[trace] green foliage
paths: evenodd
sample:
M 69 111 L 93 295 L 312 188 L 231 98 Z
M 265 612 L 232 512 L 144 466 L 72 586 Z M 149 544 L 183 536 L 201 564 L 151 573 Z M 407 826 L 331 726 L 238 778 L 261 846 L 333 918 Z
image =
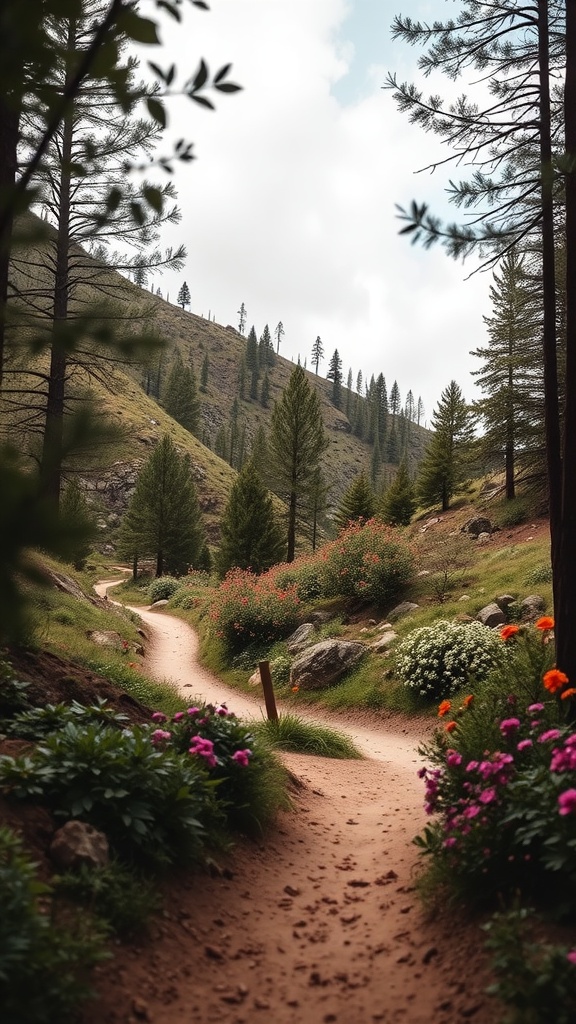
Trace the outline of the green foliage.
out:
M 80 727 L 68 721 L 62 730 L 47 738 L 30 753 L 16 758 L 0 757 L 0 787 L 5 795 L 18 799 L 41 799 L 59 816 L 65 818 L 82 818 L 105 832 L 113 848 L 124 857 L 168 863 L 201 859 L 205 841 L 205 823 L 216 819 L 213 789 L 195 763 L 172 752 L 157 749 L 148 729 L 135 727 L 122 731 L 92 725 Z
M 457 484 L 465 478 L 467 460 L 473 438 L 473 418 L 466 404 L 460 388 L 454 380 L 443 392 L 437 407 L 432 416 L 432 427 L 434 433 L 424 454 L 416 484 L 420 499 L 425 504 L 441 503 L 442 510 L 447 510 Z
M 214 596 L 210 606 L 210 621 L 218 637 L 223 640 L 230 654 L 238 651 L 254 641 L 273 641 L 289 634 L 296 627 L 299 608 L 299 601 L 295 588 L 291 586 L 283 588 L 276 585 L 274 577 L 270 572 L 258 577 L 248 571 L 240 570 L 231 570 L 220 585 Z
M 524 578 L 527 585 L 531 586 L 543 583 L 549 584 L 552 583 L 552 569 L 551 564 L 543 564 L 533 568 L 526 573 Z
M 496 521 L 501 528 L 508 528 L 513 527 L 525 522 L 533 514 L 533 510 L 527 497 L 514 497 L 499 506 L 495 514 Z
M 254 462 L 250 460 L 244 465 L 233 486 L 221 520 L 221 543 L 216 558 L 216 568 L 222 577 L 233 567 L 251 570 L 256 573 L 262 573 L 281 560 L 284 549 L 283 533 L 277 520 L 271 497 L 261 479 Z
M 0 657 L 0 720 L 9 719 L 23 711 L 29 707 L 28 691 L 29 683 L 19 681 L 15 677 L 11 665 Z
M 349 737 L 330 728 L 309 722 L 294 714 L 282 714 L 275 720 L 265 720 L 256 727 L 256 734 L 263 734 L 276 747 L 282 750 L 331 758 L 348 759 L 357 759 L 363 756 Z
M 91 551 L 90 539 L 96 531 L 96 524 L 94 515 L 76 480 L 71 480 L 64 489 L 60 506 L 60 513 L 64 520 L 72 524 L 74 529 L 74 533 L 77 539 L 74 549 L 69 556 L 75 569 L 82 569 Z
M 490 672 L 508 659 L 508 652 L 498 632 L 487 627 L 478 622 L 462 623 L 440 620 L 433 624 L 414 629 L 399 644 L 396 651 L 396 673 L 403 683 L 425 700 L 439 700 L 474 682 L 484 680 Z
M 91 922 L 80 918 L 68 919 L 63 927 L 54 923 L 46 909 L 40 907 L 40 896 L 45 904 L 52 890 L 37 880 L 35 867 L 23 851 L 21 841 L 6 828 L 0 828 L 0 903 L 2 907 L 0 918 L 0 1002 L 3 1018 L 11 1024 L 51 1024 L 55 1021 L 70 1020 L 77 1010 L 79 1002 L 89 994 L 86 971 L 103 957 L 103 937 Z
M 148 597 L 151 603 L 161 600 L 169 600 L 181 586 L 181 580 L 170 576 L 163 576 L 151 582 L 148 591 Z
M 303 602 L 311 602 L 322 595 L 322 581 L 319 571 L 318 556 L 301 556 L 289 565 L 282 565 L 277 567 L 274 573 L 275 584 L 282 588 L 295 587 L 298 598 Z
M 335 518 L 336 525 L 340 528 L 344 528 L 351 522 L 371 519 L 375 510 L 375 500 L 373 491 L 364 473 L 357 475 L 344 494 Z
M 325 545 L 319 553 L 323 596 L 337 596 L 354 597 L 383 605 L 397 598 L 410 578 L 413 567 L 413 554 L 407 543 L 391 528 L 374 518 L 365 523 L 353 523 L 341 532 L 336 540 Z
M 491 920 L 483 926 L 488 935 L 486 947 L 493 955 L 492 967 L 496 980 L 488 990 L 512 1010 L 505 1020 L 507 1024 L 569 1024 L 576 1020 L 576 950 L 540 941 L 537 931 L 537 919 L 534 911 L 527 907 L 494 914 Z
M 386 524 L 394 526 L 405 526 L 409 524 L 416 508 L 415 489 L 413 484 L 409 477 L 406 464 L 403 460 L 399 467 L 394 480 L 379 502 L 377 513 Z
M 91 914 L 103 921 L 113 932 L 122 937 L 143 933 L 149 917 L 159 909 L 160 901 L 157 887 L 150 881 L 139 876 L 118 861 L 112 860 L 106 866 L 97 868 L 81 865 L 78 871 L 69 871 L 55 878 L 56 891 L 88 908 Z
M 88 706 L 83 705 L 74 700 L 70 703 L 61 703 L 57 705 L 48 704 L 41 707 L 35 707 L 19 712 L 8 722 L 0 722 L 0 728 L 8 735 L 24 739 L 39 740 L 65 727 L 68 722 L 81 727 L 90 725 L 123 728 L 128 720 L 127 716 L 106 706 L 106 701 L 99 699 L 97 704 Z
M 196 379 L 193 369 L 189 366 L 184 366 L 179 350 L 167 378 L 163 394 L 163 404 L 168 414 L 191 433 L 197 435 L 200 423 L 201 410 Z

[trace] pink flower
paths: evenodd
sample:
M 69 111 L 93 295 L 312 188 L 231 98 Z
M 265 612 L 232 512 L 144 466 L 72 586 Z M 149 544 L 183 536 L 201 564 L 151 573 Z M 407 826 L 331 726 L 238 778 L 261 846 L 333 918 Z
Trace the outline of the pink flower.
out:
M 167 716 L 160 711 L 156 711 L 151 715 L 152 721 L 159 723 L 167 721 Z
M 478 796 L 478 799 L 481 803 L 486 804 L 493 802 L 496 798 L 496 790 L 493 786 L 481 792 Z
M 197 715 L 200 711 L 201 710 L 197 707 L 189 707 L 187 710 L 187 714 L 192 717 L 193 716 Z
M 452 848 L 456 845 L 457 841 L 455 837 L 447 837 L 443 842 L 443 847 L 448 848 Z
M 242 750 L 238 750 L 232 755 L 232 759 L 235 763 L 241 767 L 248 767 L 249 759 L 252 755 L 252 751 L 247 748 Z
M 479 762 L 474 760 L 471 760 L 466 767 L 466 771 L 469 772 L 475 771 L 479 766 Z
M 462 817 L 468 819 L 472 819 L 476 817 L 480 812 L 480 807 L 474 804 L 472 804 L 465 809 L 462 814 Z
M 544 704 L 540 703 L 535 703 L 528 706 L 527 711 L 530 713 L 536 713 L 540 712 L 544 710 Z
M 576 789 L 572 788 L 560 794 L 558 798 L 559 810 L 559 815 L 566 816 L 576 812 Z
M 217 707 L 216 706 L 215 712 L 216 714 L 222 717 L 229 715 L 230 713 L 227 708 L 228 707 L 224 704 L 221 705 Z
M 538 742 L 543 743 L 553 740 L 558 739 L 561 735 L 560 730 L 556 729 L 551 729 L 541 734 L 538 738 Z
M 524 739 L 519 742 L 517 746 L 517 751 L 522 751 L 529 748 L 533 746 L 533 741 L 530 739 Z
M 217 766 L 217 759 L 214 753 L 214 746 L 213 741 L 197 736 L 191 738 L 191 745 L 189 749 L 190 754 L 202 757 L 210 768 Z
M 184 717 L 184 713 L 185 712 L 182 711 L 175 713 L 173 717 L 173 721 L 177 722 L 182 720 Z
M 455 750 L 449 749 L 446 754 L 446 762 L 449 767 L 456 767 L 461 765 L 462 761 L 462 755 Z
M 171 739 L 172 737 L 171 733 L 165 730 L 157 729 L 152 733 L 151 737 L 151 741 L 154 745 Z
M 567 953 L 567 957 L 566 957 L 569 962 L 573 964 L 576 964 L 576 949 L 572 949 Z
M 500 726 L 500 730 L 505 737 L 512 735 L 520 726 L 520 720 L 517 718 L 510 718 L 501 721 Z

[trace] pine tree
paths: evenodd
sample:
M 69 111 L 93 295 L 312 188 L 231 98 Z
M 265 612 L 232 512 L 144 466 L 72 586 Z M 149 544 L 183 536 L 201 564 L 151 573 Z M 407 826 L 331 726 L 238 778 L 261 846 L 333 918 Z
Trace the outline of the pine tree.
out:
M 324 350 L 320 336 L 318 335 L 312 347 L 311 358 L 311 362 L 315 369 L 315 374 L 318 375 L 319 364 L 324 359 Z
M 137 560 L 152 555 L 156 561 L 156 577 L 165 574 L 181 575 L 197 565 L 205 542 L 199 507 L 188 457 L 180 455 L 169 436 L 164 435 L 143 467 L 138 477 L 133 497 L 121 525 L 119 543 L 119 550 L 123 556 Z
M 409 476 L 405 460 L 402 460 L 393 482 L 379 502 L 377 509 L 377 514 L 385 523 L 395 526 L 405 526 L 409 524 L 416 508 L 415 488 Z
M 374 516 L 375 506 L 375 499 L 373 491 L 364 473 L 356 476 L 344 494 L 335 517 L 336 524 L 341 529 L 346 527 L 350 522 L 354 522 L 360 519 L 367 520 Z
M 238 312 L 239 318 L 238 331 L 243 335 L 245 331 L 246 320 L 247 314 L 246 307 L 243 301 L 240 308 Z
M 327 375 L 327 379 L 332 381 L 332 403 L 337 409 L 341 408 L 342 371 L 342 361 L 336 348 L 331 358 Z
M 421 396 L 418 397 L 416 412 L 416 421 L 419 426 L 424 417 L 425 409 Z
M 451 498 L 458 483 L 465 478 L 466 466 L 473 439 L 473 417 L 456 382 L 452 380 L 448 387 L 443 391 L 437 407 L 432 416 L 432 428 L 435 432 L 432 437 L 424 454 L 416 484 L 421 502 L 430 505 L 440 501 L 443 512 L 448 509 Z
M 266 324 L 259 340 L 259 367 L 263 370 L 268 366 L 273 366 L 275 361 L 275 356 L 273 344 L 268 324 Z
M 268 372 L 265 372 L 262 382 L 260 392 L 260 403 L 263 408 L 268 408 L 270 396 L 270 389 Z
M 216 570 L 222 577 L 233 566 L 259 573 L 263 572 L 281 560 L 284 549 L 284 538 L 283 531 L 277 520 L 271 497 L 260 477 L 252 458 L 243 467 L 232 487 L 221 521 L 221 542 L 215 560 Z
M 191 433 L 197 435 L 200 423 L 201 412 L 196 379 L 193 368 L 184 365 L 179 350 L 167 378 L 163 394 L 163 405 L 170 416 L 183 426 Z
M 256 401 L 258 398 L 258 392 L 259 376 L 257 370 L 253 370 L 251 374 L 250 395 L 251 400 Z
M 251 447 L 250 457 L 253 462 L 255 467 L 264 483 L 267 483 L 269 472 L 269 450 L 266 432 L 263 425 L 259 425 L 254 436 Z
M 278 353 L 281 342 L 285 332 L 282 322 L 280 321 L 277 325 L 274 334 L 276 338 L 277 343 L 276 352 Z
M 190 306 L 191 302 L 191 297 L 189 288 L 186 281 L 184 281 L 178 293 L 177 300 L 178 303 L 184 311 L 186 306 Z
M 77 537 L 69 556 L 72 565 L 78 570 L 83 569 L 92 549 L 91 538 L 96 533 L 96 519 L 77 481 L 73 479 L 64 488 L 60 509 L 61 516 L 69 526 L 71 534 Z
M 395 425 L 393 424 L 387 436 L 386 445 L 386 462 L 387 462 L 393 465 L 398 465 L 400 461 L 400 455 L 401 447 L 397 429 Z
M 251 326 L 246 343 L 245 358 L 247 370 L 258 375 L 259 369 L 258 344 L 256 332 L 254 326 Z
M 377 434 L 374 442 L 371 461 L 371 482 L 373 487 L 376 488 L 382 460 L 378 434 Z
M 203 360 L 201 371 L 201 375 L 200 390 L 202 393 L 206 393 L 208 389 L 209 369 L 209 358 L 208 353 L 206 353 Z
M 273 410 L 269 443 L 271 467 L 274 479 L 274 490 L 286 501 L 288 508 L 287 541 L 287 562 L 293 561 L 295 553 L 295 539 L 297 515 L 301 506 L 306 503 L 313 485 L 321 454 L 327 446 L 323 426 L 320 403 L 317 393 L 311 388 L 302 367 L 298 366 L 293 370 L 288 384 Z

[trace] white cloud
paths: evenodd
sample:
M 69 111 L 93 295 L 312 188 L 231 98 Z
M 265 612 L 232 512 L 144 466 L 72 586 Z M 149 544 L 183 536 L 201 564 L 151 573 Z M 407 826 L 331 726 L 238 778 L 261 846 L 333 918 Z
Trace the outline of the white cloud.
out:
M 184 276 L 191 288 L 193 312 L 207 314 L 210 309 L 219 322 L 237 324 L 237 310 L 243 301 L 258 332 L 282 320 L 286 333 L 281 354 L 309 359 L 312 343 L 319 333 L 328 356 L 338 347 L 346 372 L 384 373 L 389 385 L 396 378 L 403 396 L 409 388 L 423 399 L 429 415 L 445 385 L 454 377 L 471 398 L 470 350 L 483 341 L 482 315 L 488 283 L 485 275 L 463 283 L 471 268 L 452 264 L 440 250 L 425 253 L 399 236 L 394 204 L 440 196 L 444 181 L 413 175 L 439 146 L 397 113 L 390 94 L 380 88 L 387 69 L 384 63 L 365 67 L 363 94 L 353 103 L 338 102 L 331 89 L 344 78 L 354 55 L 354 39 L 345 39 L 347 4 L 341 0 L 213 0 L 211 13 L 191 13 L 186 20 L 187 29 L 167 36 L 167 51 L 184 71 L 192 71 L 199 57 L 205 56 L 212 70 L 232 60 L 232 78 L 245 86 L 241 95 L 217 97 L 217 113 L 202 111 L 186 100 L 175 101 L 172 121 L 174 133 L 193 139 L 199 160 L 175 172 L 183 221 L 166 242 L 185 241 L 189 254 L 186 271 L 158 283 L 174 297 Z M 409 77 L 408 59 L 415 65 L 417 54 L 399 47 L 399 77 Z

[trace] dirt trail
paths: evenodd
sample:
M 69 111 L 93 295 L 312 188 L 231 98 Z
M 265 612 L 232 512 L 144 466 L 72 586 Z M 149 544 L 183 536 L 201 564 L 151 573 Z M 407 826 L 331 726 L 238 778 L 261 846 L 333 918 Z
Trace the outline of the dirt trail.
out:
M 364 762 L 344 762 L 290 754 L 284 760 L 303 785 L 294 795 L 295 812 L 282 814 L 277 829 L 264 844 L 237 845 L 223 874 L 181 882 L 174 878 L 165 914 L 153 930 L 153 939 L 132 949 L 122 963 L 100 969 L 98 1004 L 84 1017 L 84 1024 L 123 1022 L 251 1024 L 366 1024 L 451 1024 L 472 1019 L 477 1024 L 494 1024 L 498 1012 L 483 991 L 489 980 L 478 925 L 466 926 L 447 914 L 428 919 L 413 889 L 416 853 L 411 841 L 424 822 L 416 748 L 419 738 L 409 722 L 404 730 L 362 726 L 353 722 L 345 727 L 368 756 Z M 246 718 L 261 714 L 258 703 L 236 693 L 194 662 L 196 638 L 185 622 L 138 608 L 152 641 L 147 663 L 151 676 L 171 679 L 187 698 L 227 702 L 235 712 Z

